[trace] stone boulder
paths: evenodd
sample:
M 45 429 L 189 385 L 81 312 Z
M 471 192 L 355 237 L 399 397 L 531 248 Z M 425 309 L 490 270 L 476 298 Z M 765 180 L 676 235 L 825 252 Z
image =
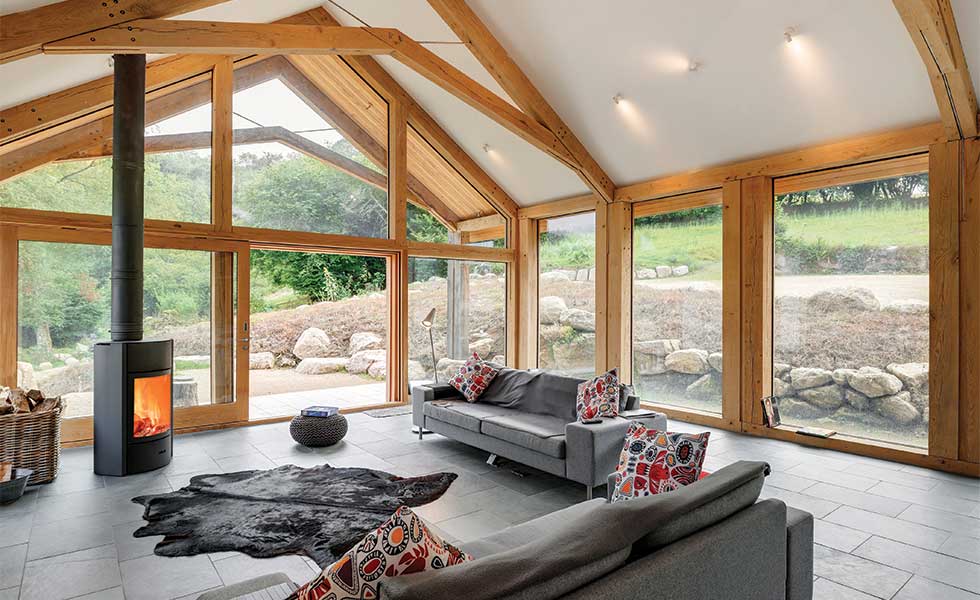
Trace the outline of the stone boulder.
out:
M 789 364 L 783 363 L 777 363 L 773 362 L 773 373 L 774 377 L 782 379 L 786 378 L 790 372 L 792 368 Z
M 561 344 L 556 344 L 553 348 L 553 353 L 555 360 L 555 366 L 560 369 L 567 371 L 580 369 L 584 367 L 593 368 L 591 365 L 592 361 L 591 356 L 594 351 L 596 335 L 593 333 L 585 333 L 575 337 L 567 343 Z M 588 362 L 588 365 L 582 363 L 584 361 Z
M 880 369 L 866 366 L 861 368 L 856 372 L 848 376 L 848 385 L 858 391 L 869 397 L 873 398 L 896 394 L 902 390 L 903 385 L 901 380 L 895 376 Z
M 672 276 L 683 276 L 689 274 L 689 267 L 686 265 L 680 265 L 672 268 Z
M 539 323 L 547 325 L 558 324 L 561 316 L 568 308 L 565 302 L 561 297 L 555 296 L 546 296 L 540 298 L 538 307 Z
M 856 369 L 842 368 L 837 368 L 832 373 L 832 377 L 835 383 L 843 386 L 848 385 L 848 377 L 858 372 Z
M 373 332 L 358 332 L 351 335 L 349 342 L 348 355 L 352 356 L 357 353 L 366 350 L 384 349 L 384 342 L 382 338 Z
M 635 279 L 639 280 L 643 280 L 656 279 L 658 276 L 655 269 L 644 268 L 646 269 L 638 269 L 635 275 Z
M 53 368 L 53 364 L 51 362 L 47 361 L 43 361 L 38 365 L 38 369 L 36 370 L 41 371 L 48 370 Z
M 876 311 L 880 309 L 880 303 L 872 291 L 866 288 L 850 287 L 843 287 L 820 291 L 809 298 L 806 303 L 810 309 L 822 312 L 832 312 L 845 310 L 850 311 Z
M 288 351 L 286 351 L 276 356 L 275 363 L 275 367 L 286 368 L 293 368 L 297 366 L 300 361 L 295 355 Z
M 349 359 L 340 357 L 313 357 L 304 359 L 296 366 L 295 371 L 300 374 L 313 375 L 342 372 L 348 368 Z
M 78 359 L 72 356 L 67 356 L 64 360 L 66 366 L 72 366 L 77 365 L 81 362 Z
M 657 340 L 643 341 L 635 343 L 633 349 L 635 354 L 650 355 L 664 357 L 673 352 L 680 350 L 680 339 L 659 339 Z
M 462 360 L 445 358 L 440 358 L 437 363 L 436 369 L 442 381 L 444 381 L 456 374 L 460 367 L 464 365 L 466 361 Z
M 826 416 L 827 412 L 818 408 L 815 406 L 793 397 L 785 397 L 779 399 L 778 406 L 782 422 L 787 422 L 795 420 L 801 420 L 806 421 Z
M 790 372 L 790 380 L 794 388 L 798 390 L 813 388 L 826 385 L 833 381 L 831 372 L 824 369 L 816 368 L 799 367 L 793 368 Z
M 348 372 L 355 374 L 360 374 L 367 373 L 372 364 L 379 361 L 386 361 L 388 353 L 384 350 L 364 350 L 353 355 L 350 359 L 347 368 Z
M 539 279 L 546 282 L 551 281 L 565 282 L 570 281 L 574 278 L 564 271 L 550 271 L 541 274 Z
M 686 392 L 687 396 L 693 399 L 705 401 L 711 401 L 721 398 L 722 392 L 722 388 L 721 377 L 713 373 L 707 373 L 686 387 Z
M 577 269 L 574 280 L 578 282 L 585 282 L 589 281 L 589 269 Z
M 900 425 L 909 425 L 918 422 L 921 417 L 920 413 L 911 402 L 911 394 L 907 391 L 903 391 L 897 394 L 878 397 L 873 400 L 875 411 L 880 415 Z
M 708 361 L 708 352 L 700 349 L 685 349 L 673 352 L 666 356 L 664 363 L 667 369 L 679 373 L 701 375 L 707 373 L 710 367 Z
M 672 270 L 670 266 L 666 266 L 662 265 L 663 266 L 657 266 L 655 270 L 658 278 L 666 278 L 671 276 Z
M 908 300 L 901 300 L 893 302 L 883 307 L 883 310 L 901 314 L 928 314 L 929 310 L 929 303 L 926 301 L 910 299 Z
M 85 392 L 93 390 L 93 364 L 90 359 L 76 364 L 53 368 L 35 373 L 35 381 L 37 388 L 43 390 L 46 396 L 52 397 L 74 392 Z
M 506 357 L 501 354 L 497 354 L 492 357 L 490 361 L 498 365 L 506 365 Z
M 708 362 L 711 367 L 716 371 L 720 373 L 723 372 L 723 356 L 721 352 L 716 352 L 708 354 Z
M 905 387 L 911 390 L 922 392 L 928 390 L 929 372 L 929 363 L 892 363 L 886 366 L 885 370 L 896 377 L 901 380 Z
M 560 316 L 559 320 L 562 325 L 568 326 L 577 331 L 591 333 L 595 332 L 595 314 L 586 310 L 573 308 L 563 311 Z
M 320 357 L 326 357 L 330 355 L 330 349 L 331 341 L 328 335 L 321 329 L 315 327 L 311 327 L 303 331 L 294 346 L 292 352 L 295 356 L 301 359 Z
M 790 384 L 780 379 L 776 378 L 773 381 L 772 390 L 772 394 L 778 398 L 788 397 L 792 396 L 795 392 Z
M 867 411 L 870 406 L 870 401 L 868 397 L 854 390 L 847 388 L 849 389 L 845 389 L 845 402 L 850 406 L 860 411 Z
M 387 369 L 386 360 L 378 361 L 371 364 L 367 372 L 370 377 L 377 379 L 385 379 L 386 377 Z
M 488 356 L 493 349 L 494 345 L 494 340 L 489 337 L 484 337 L 470 343 L 468 347 L 470 353 L 476 353 L 482 358 Z
M 427 378 L 427 371 L 420 361 L 413 360 L 408 360 L 408 377 L 410 381 L 419 381 Z
M 258 352 L 249 354 L 249 370 L 258 370 L 273 369 L 275 365 L 275 355 L 271 352 Z
M 842 390 L 838 385 L 831 383 L 831 384 L 818 387 L 803 389 L 798 392 L 799 398 L 806 402 L 823 410 L 828 411 L 832 411 L 841 407 L 844 403 L 844 394 Z
M 35 381 L 35 372 L 33 366 L 27 362 L 17 361 L 17 386 L 27 389 L 33 389 L 37 387 Z

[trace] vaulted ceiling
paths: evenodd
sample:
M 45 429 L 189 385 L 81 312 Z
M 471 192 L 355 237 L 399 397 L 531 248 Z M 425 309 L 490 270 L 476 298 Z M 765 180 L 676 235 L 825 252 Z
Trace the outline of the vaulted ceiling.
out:
M 589 0 L 468 0 L 472 8 L 617 185 L 817 143 L 939 120 L 939 112 L 922 62 L 891 0 L 751 0 L 667 2 L 619 0 L 614 7 Z M 378 57 L 384 67 L 518 203 L 525 206 L 589 191 L 577 174 L 391 58 Z M 343 24 L 399 28 L 480 83 L 507 99 L 506 93 L 425 0 L 335 0 L 323 6 Z M 110 73 L 104 56 L 38 56 L 0 65 L 0 80 L 17 84 L 0 86 L 0 109 Z M 320 5 L 310 0 L 235 0 L 179 17 L 185 19 L 268 22 Z M 980 89 L 980 1 L 951 0 L 976 89 Z M 48 3 L 36 0 L 5 0 L 2 13 L 15 12 Z M 783 33 L 789 26 L 799 28 L 793 44 L 786 44 Z

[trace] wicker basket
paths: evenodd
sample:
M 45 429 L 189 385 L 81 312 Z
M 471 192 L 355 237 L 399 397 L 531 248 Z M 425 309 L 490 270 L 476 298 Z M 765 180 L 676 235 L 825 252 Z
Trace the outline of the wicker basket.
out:
M 30 469 L 34 471 L 27 484 L 31 485 L 51 482 L 56 477 L 58 469 L 61 443 L 61 407 L 57 409 L 37 412 L 12 414 L 0 416 L 0 462 L 12 462 L 15 468 Z

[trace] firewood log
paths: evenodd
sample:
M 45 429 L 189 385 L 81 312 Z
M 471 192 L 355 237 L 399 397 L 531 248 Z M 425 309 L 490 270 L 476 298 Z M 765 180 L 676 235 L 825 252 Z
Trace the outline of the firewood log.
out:
M 10 400 L 13 405 L 15 413 L 21 413 L 32 412 L 33 404 L 24 391 L 19 388 L 13 388 L 10 393 Z
M 38 412 L 54 410 L 61 406 L 61 396 L 57 396 L 53 397 L 44 398 L 43 401 L 36 405 L 34 411 Z
M 0 482 L 5 482 L 11 480 L 13 475 L 13 463 L 9 462 L 0 462 Z
M 31 400 L 34 405 L 40 404 L 45 398 L 43 394 L 40 390 L 36 389 L 32 389 L 27 392 L 27 397 Z
M 14 412 L 14 408 L 13 405 L 6 401 L 2 401 L 4 402 L 0 402 L 0 415 L 10 414 Z

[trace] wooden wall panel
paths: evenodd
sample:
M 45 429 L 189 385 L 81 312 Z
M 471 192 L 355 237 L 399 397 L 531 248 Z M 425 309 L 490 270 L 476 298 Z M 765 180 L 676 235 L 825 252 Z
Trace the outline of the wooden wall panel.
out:
M 742 342 L 741 338 L 742 322 L 742 270 L 741 183 L 737 181 L 725 182 L 722 190 L 723 218 L 722 294 L 723 298 L 722 338 L 723 348 L 722 403 L 723 418 L 729 427 L 736 428 L 740 426 L 741 420 Z
M 773 183 L 771 177 L 754 177 L 740 181 L 741 225 L 741 300 L 742 316 L 741 329 L 742 351 L 741 412 L 743 424 L 762 424 L 760 399 L 771 394 L 772 380 L 772 294 L 773 232 L 772 223 L 774 206 Z
M 18 339 L 17 316 L 18 284 L 18 243 L 15 225 L 0 224 L 0 386 L 14 386 L 17 382 L 17 343 Z
M 963 147 L 961 199 L 962 215 L 960 225 L 960 323 L 959 460 L 980 463 L 980 138 L 964 141 Z
M 929 258 L 930 278 L 930 301 L 929 450 L 932 455 L 955 460 L 958 454 L 959 414 L 957 403 L 959 399 L 959 323 L 959 220 L 960 216 L 959 195 L 960 183 L 959 176 L 962 142 L 935 143 L 930 149 L 930 200 L 929 204 L 930 240 Z
M 515 363 L 519 368 L 534 368 L 537 363 L 538 285 L 538 237 L 537 222 L 533 219 L 522 218 L 518 220 L 516 242 L 518 257 L 517 263 L 518 297 L 519 302 L 517 327 L 520 335 L 517 348 L 517 355 Z
M 619 366 L 620 380 L 625 383 L 632 383 L 632 284 L 633 262 L 632 254 L 633 240 L 632 231 L 633 217 L 631 204 L 623 202 L 614 202 L 603 207 L 597 205 L 597 215 L 604 207 L 608 216 L 606 222 L 607 239 L 605 297 L 606 295 L 606 370 Z M 597 271 L 597 297 L 600 293 L 600 278 Z

